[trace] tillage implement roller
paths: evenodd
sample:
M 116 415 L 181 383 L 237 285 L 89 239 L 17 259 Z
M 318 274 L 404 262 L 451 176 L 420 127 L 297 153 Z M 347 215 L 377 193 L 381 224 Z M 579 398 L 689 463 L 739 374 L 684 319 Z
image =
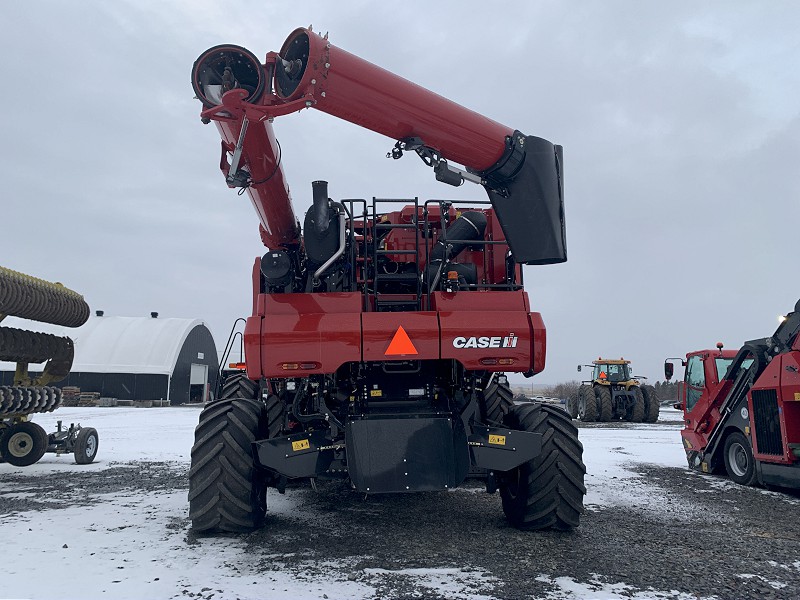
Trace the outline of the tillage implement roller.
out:
M 244 328 L 245 371 L 227 376 L 216 399 L 201 414 L 192 451 L 189 499 L 193 527 L 200 531 L 243 531 L 263 525 L 270 486 L 283 493 L 289 480 L 345 478 L 356 491 L 368 494 L 451 490 L 472 474 L 484 477 L 488 492 L 499 491 L 506 517 L 521 529 L 570 529 L 578 526 L 585 492 L 581 442 L 568 414 L 556 407 L 534 403 L 514 404 L 505 372 L 531 376 L 545 369 L 546 329 L 523 287 L 523 264 L 555 264 L 566 261 L 562 148 L 489 119 L 334 46 L 326 37 L 304 28 L 293 31 L 278 52 L 268 52 L 263 62 L 243 47 L 220 44 L 200 54 L 190 76 L 204 123 L 214 123 L 222 139 L 219 165 L 228 186 L 247 193 L 258 216 L 260 237 L 267 250 L 253 265 L 252 313 Z M 332 200 L 325 180 L 311 182 L 311 207 L 299 224 L 283 169 L 284 155 L 273 128 L 275 118 L 312 108 L 386 136 L 391 160 L 415 153 L 441 183 L 456 186 L 471 182 L 486 192 L 482 198 L 460 201 L 373 198 Z
M 25 466 L 35 463 L 47 452 L 65 453 L 74 452 L 77 463 L 93 462 L 98 445 L 98 436 L 94 429 L 75 426 L 63 430 L 59 421 L 58 431 L 48 435 L 38 424 L 29 421 L 29 414 L 55 411 L 60 405 L 62 396 L 61 389 L 50 384 L 60 381 L 68 375 L 72 366 L 74 355 L 73 341 L 67 337 L 3 326 L 0 329 L 0 360 L 16 363 L 13 384 L 0 386 L 0 455 L 2 459 L 17 466 Z M 33 320 L 66 327 L 78 327 L 88 320 L 89 308 L 81 295 L 59 284 L 52 283 L 0 266 L 0 321 L 9 316 Z M 41 373 L 36 376 L 29 373 L 29 364 L 46 363 Z

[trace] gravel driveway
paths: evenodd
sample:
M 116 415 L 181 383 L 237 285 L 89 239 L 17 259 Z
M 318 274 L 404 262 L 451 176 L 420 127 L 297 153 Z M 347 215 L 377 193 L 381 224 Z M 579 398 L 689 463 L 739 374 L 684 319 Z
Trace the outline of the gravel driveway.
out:
M 340 482 L 321 482 L 316 492 L 307 485 L 297 485 L 286 490 L 291 509 L 270 514 L 266 529 L 231 539 L 251 553 L 250 568 L 288 571 L 311 584 L 336 569 L 341 577 L 375 586 L 377 598 L 446 598 L 399 573 L 424 568 L 452 569 L 451 580 L 461 585 L 461 594 L 496 598 L 571 597 L 555 579 L 567 576 L 601 593 L 611 586 L 617 596 L 658 597 L 797 598 L 800 593 L 800 500 L 797 495 L 738 486 L 721 477 L 706 476 L 683 469 L 633 464 L 628 466 L 640 476 L 618 481 L 618 485 L 650 488 L 652 493 L 634 496 L 649 499 L 629 506 L 588 507 L 579 528 L 571 533 L 550 532 L 522 533 L 506 525 L 498 495 L 487 495 L 477 482 L 447 493 L 363 497 Z M 0 482 L 0 515 L 23 511 L 52 510 L 75 504 L 95 505 L 99 494 L 174 491 L 188 488 L 185 463 L 134 462 L 88 473 L 34 475 L 5 473 Z M 186 545 L 200 544 L 185 519 L 170 526 L 184 529 Z M 186 589 L 183 594 L 201 597 L 201 593 Z M 278 493 L 270 489 L 269 499 L 278 499 Z

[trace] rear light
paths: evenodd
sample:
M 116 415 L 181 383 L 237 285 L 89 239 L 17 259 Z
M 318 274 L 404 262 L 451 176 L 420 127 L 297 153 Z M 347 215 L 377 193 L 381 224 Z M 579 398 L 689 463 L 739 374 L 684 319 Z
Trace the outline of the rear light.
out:
M 320 363 L 316 362 L 304 362 L 300 363 L 281 363 L 281 370 L 312 370 L 320 368 Z
M 235 369 L 244 370 L 246 367 L 245 363 L 241 362 L 237 362 L 239 363 L 229 363 L 229 365 L 228 365 L 230 369 Z
M 484 358 L 479 361 L 479 363 L 486 366 L 499 365 L 512 365 L 516 362 L 514 358 Z

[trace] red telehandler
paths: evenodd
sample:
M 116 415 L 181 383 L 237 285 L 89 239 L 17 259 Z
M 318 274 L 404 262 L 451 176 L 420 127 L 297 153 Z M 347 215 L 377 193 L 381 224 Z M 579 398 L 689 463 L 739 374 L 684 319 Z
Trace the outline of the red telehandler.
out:
M 732 480 L 743 485 L 759 484 L 793 488 L 800 487 L 800 301 L 792 312 L 788 314 L 771 337 L 746 342 L 739 351 L 724 350 L 722 344 L 717 344 L 717 350 L 703 350 L 687 353 L 686 360 L 669 358 L 665 363 L 665 375 L 668 381 L 674 375 L 674 365 L 668 361 L 679 360 L 686 367 L 684 381 L 679 386 L 681 400 L 674 406 L 684 411 L 685 427 L 681 432 L 689 466 L 694 469 L 714 473 L 726 471 Z
M 505 372 L 539 373 L 545 366 L 545 327 L 523 288 L 522 265 L 565 262 L 562 147 L 494 122 L 336 47 L 309 29 L 298 29 L 262 63 L 246 49 L 226 44 L 206 50 L 193 65 L 192 80 L 204 123 L 214 122 L 222 138 L 220 166 L 229 187 L 248 192 L 260 220 L 260 236 L 268 251 L 253 266 L 253 311 L 244 329 L 245 372 L 228 377 L 218 398 L 202 411 L 192 450 L 189 501 L 195 531 L 245 531 L 264 524 L 267 487 L 283 493 L 289 479 L 347 478 L 355 490 L 367 494 L 446 490 L 459 486 L 471 471 L 482 470 L 488 492 L 500 491 L 504 511 L 512 525 L 524 529 L 571 529 L 578 525 L 585 493 L 582 445 L 568 415 L 557 407 L 537 404 L 513 405 Z M 468 180 L 483 186 L 489 200 L 467 202 L 329 198 L 326 181 L 312 181 L 312 204 L 301 227 L 295 217 L 273 124 L 275 118 L 312 107 L 389 137 L 396 142 L 387 156 L 397 158 L 414 151 L 443 183 L 457 186 Z

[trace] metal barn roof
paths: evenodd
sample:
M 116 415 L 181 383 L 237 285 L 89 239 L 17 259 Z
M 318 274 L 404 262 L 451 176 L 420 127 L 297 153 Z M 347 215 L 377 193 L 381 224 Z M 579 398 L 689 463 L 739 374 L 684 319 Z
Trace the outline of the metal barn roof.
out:
M 83 326 L 74 329 L 49 326 L 33 327 L 33 322 L 15 323 L 15 327 L 26 326 L 58 335 L 71 337 L 75 344 L 75 357 L 71 372 L 105 373 L 130 373 L 171 374 L 187 336 L 197 325 L 204 325 L 203 321 L 196 319 L 108 316 L 91 316 Z M 15 369 L 11 363 L 0 363 L 0 369 Z M 36 371 L 37 365 L 30 365 L 31 371 Z

